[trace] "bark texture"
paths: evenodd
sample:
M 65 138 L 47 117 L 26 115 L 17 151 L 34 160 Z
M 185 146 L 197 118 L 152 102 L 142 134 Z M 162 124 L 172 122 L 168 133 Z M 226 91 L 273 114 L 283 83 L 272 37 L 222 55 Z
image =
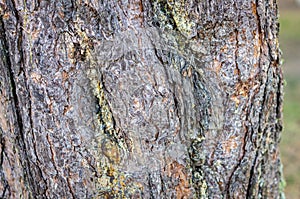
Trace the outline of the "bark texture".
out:
M 151 0 L 147 1 L 135 0 L 52 0 L 0 0 L 0 198 L 279 198 L 283 197 L 281 181 L 282 176 L 278 145 L 282 128 L 282 73 L 280 65 L 280 52 L 278 46 L 277 0 L 209 0 Z

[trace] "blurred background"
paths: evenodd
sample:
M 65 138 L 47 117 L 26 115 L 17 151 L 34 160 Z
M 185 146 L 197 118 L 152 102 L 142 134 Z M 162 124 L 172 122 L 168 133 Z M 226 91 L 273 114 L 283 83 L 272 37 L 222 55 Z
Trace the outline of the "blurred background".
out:
M 283 65 L 285 80 L 285 85 L 284 89 L 285 93 L 284 98 L 284 130 L 281 141 L 281 156 L 284 166 L 283 170 L 286 183 L 285 193 L 287 199 L 300 199 L 300 0 L 279 0 L 280 26 L 280 46 L 283 53 L 282 57 L 283 59 Z

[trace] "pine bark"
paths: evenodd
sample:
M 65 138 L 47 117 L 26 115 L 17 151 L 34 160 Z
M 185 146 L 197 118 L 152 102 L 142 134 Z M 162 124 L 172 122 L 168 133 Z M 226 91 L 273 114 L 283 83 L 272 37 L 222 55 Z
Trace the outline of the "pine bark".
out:
M 282 175 L 279 153 L 279 144 L 282 127 L 282 73 L 278 40 L 278 9 L 276 0 L 228 0 L 220 1 L 150 0 L 146 1 L 128 0 L 61 0 L 45 1 L 1 0 L 0 6 L 0 198 L 283 198 Z

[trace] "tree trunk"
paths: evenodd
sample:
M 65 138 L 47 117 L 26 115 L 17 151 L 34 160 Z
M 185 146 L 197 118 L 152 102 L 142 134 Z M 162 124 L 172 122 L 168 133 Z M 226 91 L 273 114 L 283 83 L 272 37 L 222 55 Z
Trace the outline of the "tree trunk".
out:
M 277 0 L 232 0 L 216 1 L 152 0 L 146 1 L 126 0 L 57 0 L 53 1 L 39 0 L 26 1 L 16 0 L 0 0 L 0 48 L 1 52 L 0 69 L 0 198 L 279 198 L 283 197 L 282 176 L 278 145 L 282 128 L 282 78 L 278 38 Z

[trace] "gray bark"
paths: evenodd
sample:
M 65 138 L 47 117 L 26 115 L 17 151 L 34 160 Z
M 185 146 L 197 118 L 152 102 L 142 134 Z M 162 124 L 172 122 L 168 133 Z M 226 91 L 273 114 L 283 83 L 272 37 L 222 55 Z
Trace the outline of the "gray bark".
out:
M 281 164 L 279 154 L 279 144 L 282 127 L 282 74 L 278 44 L 278 18 L 277 1 L 271 0 L 178 1 L 164 0 L 141 1 L 137 0 L 124 1 L 64 0 L 47 1 L 43 0 L 26 1 L 2 0 L 0 4 L 0 159 L 0 197 L 5 198 L 283 198 Z

